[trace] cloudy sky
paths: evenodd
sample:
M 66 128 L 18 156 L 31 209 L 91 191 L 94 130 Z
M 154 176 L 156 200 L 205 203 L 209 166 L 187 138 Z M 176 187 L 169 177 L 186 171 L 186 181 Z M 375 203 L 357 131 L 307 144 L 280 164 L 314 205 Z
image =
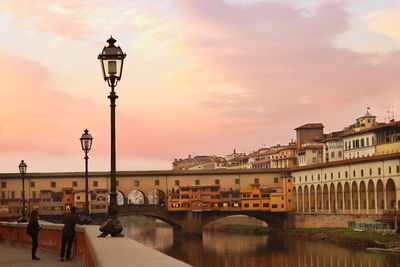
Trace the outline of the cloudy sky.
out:
M 109 170 L 109 88 L 102 78 L 97 57 L 111 33 L 127 55 L 123 77 L 117 88 L 117 170 L 170 169 L 172 160 L 190 155 L 212 154 L 225 155 L 234 150 L 249 152 L 262 146 L 289 142 L 295 135 L 294 128 L 308 122 L 322 122 L 327 132 L 341 129 L 370 108 L 380 121 L 384 121 L 388 110 L 393 110 L 396 118 L 400 117 L 400 0 L 350 0 L 346 1 L 280 0 L 93 0 L 89 1 L 13 0 L 0 0 L 0 172 L 17 172 L 17 166 L 22 158 L 28 163 L 28 171 L 83 171 L 83 153 L 80 149 L 79 137 L 87 127 L 95 138 L 90 157 L 90 170 Z

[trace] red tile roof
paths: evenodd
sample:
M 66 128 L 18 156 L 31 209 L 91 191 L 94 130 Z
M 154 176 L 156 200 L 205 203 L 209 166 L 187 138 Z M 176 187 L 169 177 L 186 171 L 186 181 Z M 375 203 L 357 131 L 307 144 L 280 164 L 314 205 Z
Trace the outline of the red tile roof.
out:
M 306 129 L 315 129 L 324 128 L 324 125 L 321 123 L 309 123 L 305 124 L 299 127 L 295 128 L 295 130 Z

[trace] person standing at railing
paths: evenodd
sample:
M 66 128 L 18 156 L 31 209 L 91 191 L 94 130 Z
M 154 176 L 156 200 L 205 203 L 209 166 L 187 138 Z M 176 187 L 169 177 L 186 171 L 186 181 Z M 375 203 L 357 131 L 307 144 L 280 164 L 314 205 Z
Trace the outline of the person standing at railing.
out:
M 36 252 L 38 247 L 38 235 L 41 228 L 38 222 L 39 216 L 38 217 L 38 212 L 37 210 L 33 210 L 30 215 L 27 228 L 27 234 L 31 236 L 32 242 L 32 260 L 39 260 L 41 259 L 36 256 Z
M 71 260 L 71 251 L 73 242 L 75 235 L 75 228 L 76 224 L 80 223 L 80 219 L 76 212 L 76 207 L 72 206 L 70 210 L 72 212 L 70 213 L 65 215 L 63 221 L 64 226 L 62 232 L 62 242 L 60 254 L 61 260 L 62 262 L 64 259 L 64 254 L 66 257 L 67 262 Z M 67 246 L 66 255 L 65 254 L 66 244 Z

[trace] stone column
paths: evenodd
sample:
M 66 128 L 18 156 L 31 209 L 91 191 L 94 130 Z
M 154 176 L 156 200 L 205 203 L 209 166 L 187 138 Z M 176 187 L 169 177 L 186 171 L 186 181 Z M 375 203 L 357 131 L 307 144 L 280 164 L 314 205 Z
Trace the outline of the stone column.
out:
M 357 184 L 358 189 L 357 192 L 358 203 L 357 201 L 358 207 L 358 212 L 360 215 L 361 211 L 361 207 L 360 203 L 361 205 L 360 200 L 360 188 Z
M 343 190 L 342 193 L 342 205 L 343 213 L 347 212 L 346 211 L 345 207 L 346 209 L 345 200 L 345 195 L 344 188 L 341 190 Z
M 374 194 L 375 202 L 374 200 L 375 210 L 375 214 L 378 214 L 378 202 L 377 191 L 377 187 L 378 186 L 374 185 Z
M 369 195 L 368 186 L 367 184 L 366 193 L 366 202 L 367 206 L 366 204 L 367 214 L 369 214 Z
M 349 188 L 350 203 L 350 213 L 353 214 L 353 207 L 352 192 L 352 187 Z
M 330 191 L 330 187 L 328 187 L 328 213 L 331 213 L 331 203 L 330 194 L 331 196 Z

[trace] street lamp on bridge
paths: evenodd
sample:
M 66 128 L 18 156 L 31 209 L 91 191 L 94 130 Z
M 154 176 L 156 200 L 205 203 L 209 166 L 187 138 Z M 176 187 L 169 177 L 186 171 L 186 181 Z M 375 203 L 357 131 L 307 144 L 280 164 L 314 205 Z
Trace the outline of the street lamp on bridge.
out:
M 115 102 L 118 97 L 115 92 L 115 88 L 122 75 L 123 63 L 126 55 L 119 46 L 115 46 L 116 41 L 112 36 L 107 40 L 108 46 L 104 46 L 102 52 L 97 56 L 101 63 L 103 76 L 104 80 L 108 83 L 109 87 L 111 87 L 111 91 L 108 97 L 110 99 L 111 115 L 111 167 L 110 176 L 111 180 L 110 197 L 110 202 L 108 210 L 108 219 L 100 228 L 101 233 L 98 237 L 106 237 L 109 233 L 112 237 L 121 236 L 122 226 L 117 218 L 118 210 L 117 203 L 116 180 L 116 161 L 115 114 Z
M 25 196 L 25 176 L 27 169 L 27 164 L 23 161 L 25 160 L 21 160 L 21 162 L 18 167 L 19 167 L 19 171 L 22 177 L 22 194 L 21 192 L 22 198 L 22 217 L 18 219 L 18 221 L 16 222 L 20 223 L 27 222 L 26 212 L 25 201 L 26 203 Z
M 89 160 L 88 153 L 91 148 L 93 138 L 87 129 L 86 128 L 80 139 L 82 150 L 84 151 L 85 155 L 84 160 L 85 158 L 85 197 L 84 212 L 84 216 L 81 221 L 85 224 L 90 224 L 91 222 L 90 214 L 89 210 L 88 185 L 88 158 Z

